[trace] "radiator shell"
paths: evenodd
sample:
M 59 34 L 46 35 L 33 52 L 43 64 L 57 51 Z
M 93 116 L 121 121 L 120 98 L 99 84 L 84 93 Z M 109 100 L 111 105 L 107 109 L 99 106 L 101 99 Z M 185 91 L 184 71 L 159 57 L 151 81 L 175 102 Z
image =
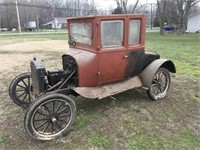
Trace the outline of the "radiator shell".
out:
M 30 65 L 31 71 L 31 75 L 32 81 L 33 91 L 37 93 L 38 94 L 43 93 L 45 88 L 45 68 L 44 63 L 40 60 L 35 60 L 31 61 Z

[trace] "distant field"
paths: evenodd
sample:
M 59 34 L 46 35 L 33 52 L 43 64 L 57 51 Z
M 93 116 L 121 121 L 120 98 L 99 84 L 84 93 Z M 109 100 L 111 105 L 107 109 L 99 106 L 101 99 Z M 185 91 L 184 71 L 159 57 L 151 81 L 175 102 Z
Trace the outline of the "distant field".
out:
M 37 41 L 40 40 L 55 40 L 59 39 L 62 40 L 66 40 L 68 38 L 68 34 L 66 33 L 61 33 L 57 34 L 53 33 L 43 34 L 39 33 L 41 34 L 27 35 L 7 35 L 1 36 L 1 33 L 0 36 L 0 41 L 3 40 L 3 41 L 8 40 L 18 41 L 37 40 Z
M 19 149 L 28 149 L 32 150 L 47 149 L 55 149 L 64 150 L 69 149 L 73 150 L 78 149 L 94 149 L 105 150 L 109 149 L 158 150 L 199 150 L 200 146 L 200 69 L 200 34 L 194 34 L 176 35 L 166 33 L 166 36 L 160 36 L 159 33 L 147 33 L 146 40 L 146 50 L 157 52 L 161 55 L 161 58 L 167 58 L 172 60 L 175 64 L 177 68 L 177 73 L 172 75 L 172 82 L 170 90 L 166 98 L 160 101 L 151 101 L 147 95 L 145 90 L 141 89 L 127 91 L 120 94 L 114 95 L 114 99 L 109 97 L 102 100 L 89 100 L 82 97 L 71 97 L 75 100 L 77 107 L 77 116 L 73 130 L 66 136 L 57 140 L 46 142 L 38 142 L 29 137 L 25 132 L 23 124 L 25 110 L 24 110 L 12 103 L 8 95 L 8 88 L 11 81 L 18 74 L 29 70 L 29 62 L 35 55 L 44 60 L 47 70 L 56 70 L 62 68 L 61 58 L 62 54 L 66 52 L 67 48 L 67 34 L 8 36 L 0 36 L 0 101 L 0 150 Z

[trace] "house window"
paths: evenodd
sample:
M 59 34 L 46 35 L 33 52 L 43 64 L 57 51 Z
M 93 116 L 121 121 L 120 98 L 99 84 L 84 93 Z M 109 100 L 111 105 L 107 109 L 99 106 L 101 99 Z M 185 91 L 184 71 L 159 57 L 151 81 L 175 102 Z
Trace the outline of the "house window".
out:
M 124 22 L 121 20 L 115 20 L 113 21 L 101 21 L 101 41 L 102 47 L 119 47 L 123 45 L 122 42 L 123 44 L 123 30 Z
M 129 45 L 139 44 L 140 34 L 140 20 L 130 20 L 129 25 Z
M 57 26 L 59 26 L 59 23 L 57 23 Z

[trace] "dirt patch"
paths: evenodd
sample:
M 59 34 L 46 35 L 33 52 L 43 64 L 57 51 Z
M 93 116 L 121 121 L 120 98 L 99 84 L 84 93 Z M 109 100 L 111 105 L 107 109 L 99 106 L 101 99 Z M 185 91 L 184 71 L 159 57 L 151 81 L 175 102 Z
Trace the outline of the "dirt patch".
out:
M 54 53 L 55 53 L 55 58 L 56 58 L 62 54 L 66 53 L 66 52 L 69 48 L 67 42 L 64 40 L 48 40 L 46 41 L 32 41 L 24 42 L 12 43 L 9 41 L 8 40 L 6 45 L 0 45 L 0 65 L 1 67 L 0 72 L 11 72 L 14 70 L 12 69 L 16 67 L 20 70 L 23 70 L 23 67 L 25 67 L 24 71 L 25 70 L 28 69 L 26 65 L 23 64 L 26 62 L 30 62 L 30 60 L 34 57 L 41 58 L 39 59 L 45 60 L 48 58 L 49 52 Z M 22 67 L 21 69 L 17 67 Z

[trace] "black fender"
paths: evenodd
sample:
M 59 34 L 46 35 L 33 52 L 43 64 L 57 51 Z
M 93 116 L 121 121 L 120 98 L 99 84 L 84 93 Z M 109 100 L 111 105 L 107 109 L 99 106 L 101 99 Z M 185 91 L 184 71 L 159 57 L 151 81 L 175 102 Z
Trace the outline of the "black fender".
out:
M 157 70 L 162 67 L 163 68 L 167 69 L 168 71 L 172 73 L 176 73 L 176 69 L 174 64 L 171 60 L 165 59 L 158 59 L 154 61 L 147 66 L 139 75 L 139 77 L 142 83 L 143 87 L 148 88 L 150 87 L 148 86 L 150 86 L 153 79 L 153 77 Z

